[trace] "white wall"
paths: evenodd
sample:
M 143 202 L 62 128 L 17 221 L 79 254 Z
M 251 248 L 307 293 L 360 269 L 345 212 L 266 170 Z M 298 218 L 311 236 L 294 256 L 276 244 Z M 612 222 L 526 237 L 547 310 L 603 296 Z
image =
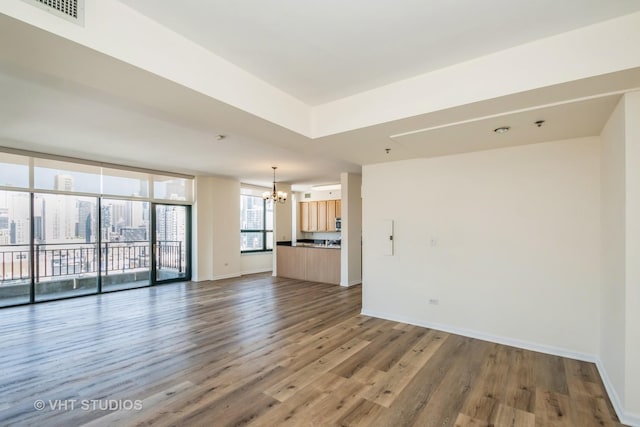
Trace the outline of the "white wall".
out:
M 349 286 L 362 283 L 362 214 L 363 210 L 362 201 L 362 176 L 348 173 L 341 173 L 341 184 L 342 198 L 341 205 L 342 209 L 341 256 L 341 286 Z
M 583 138 L 429 159 L 421 159 L 365 166 L 363 170 L 363 239 L 364 247 L 363 312 L 512 343 L 576 355 L 593 355 L 597 353 L 599 314 L 600 253 L 599 138 Z M 385 242 L 376 240 L 376 230 L 385 219 L 395 220 L 395 256 L 381 256 Z M 439 299 L 439 305 L 429 305 L 429 299 Z
M 625 186 L 626 198 L 626 216 L 625 220 L 626 230 L 625 248 L 626 252 L 626 285 L 625 310 L 626 322 L 625 326 L 626 340 L 626 369 L 625 376 L 627 380 L 624 405 L 627 414 L 633 416 L 635 424 L 640 425 L 640 91 L 625 94 L 625 162 L 626 182 Z
M 240 267 L 242 275 L 255 273 L 272 271 L 273 267 L 273 261 L 274 257 L 271 252 L 261 253 L 249 253 L 241 254 L 240 259 Z
M 293 203 L 291 195 L 291 185 L 279 184 L 277 186 L 278 191 L 288 192 L 289 196 L 285 203 L 276 203 L 274 211 L 274 241 L 292 241 L 292 207 Z
M 240 185 L 239 181 L 222 178 L 197 176 L 196 181 L 196 202 L 193 208 L 193 281 L 211 280 L 239 276 L 241 273 L 239 232 L 240 228 Z
M 325 191 L 310 191 L 298 192 L 297 195 L 298 201 L 306 201 L 329 200 L 340 200 L 342 196 L 341 194 L 341 190 L 327 190 Z M 310 197 L 305 197 L 307 195 Z
M 606 370 L 606 374 L 617 395 L 614 400 L 624 402 L 625 374 L 625 239 L 625 115 L 624 100 L 622 100 L 611 115 L 601 135 L 601 190 L 602 196 L 601 207 L 602 269 L 600 349 L 599 353 L 601 361 Z
M 213 249 L 213 221 L 208 217 L 213 208 L 213 198 L 210 194 L 212 191 L 212 177 L 207 177 L 197 176 L 195 179 L 195 202 L 192 208 L 192 281 L 199 281 L 210 280 L 213 276 L 213 264 L 211 260 Z
M 599 367 L 611 398 L 623 422 L 632 425 L 640 425 L 640 230 L 640 92 L 632 92 L 623 96 L 601 134 L 602 144 L 602 236 L 601 327 L 600 360 Z
M 272 268 L 273 276 L 277 276 L 277 264 L 278 248 L 276 242 L 279 241 L 292 241 L 292 207 L 294 202 L 291 192 L 291 186 L 284 184 L 278 184 L 277 189 L 288 193 L 290 195 L 284 203 L 275 203 L 274 208 L 274 244 L 272 262 Z

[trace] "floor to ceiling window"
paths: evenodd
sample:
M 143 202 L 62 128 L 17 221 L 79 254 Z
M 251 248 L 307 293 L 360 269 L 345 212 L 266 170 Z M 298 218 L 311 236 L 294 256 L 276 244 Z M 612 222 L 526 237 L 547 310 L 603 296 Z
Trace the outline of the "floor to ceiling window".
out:
M 31 196 L 29 192 L 30 166 L 27 157 L 0 152 L 0 306 L 20 304 L 29 302 L 31 297 Z
M 188 256 L 188 242 L 187 238 L 189 225 L 188 220 L 188 207 L 177 205 L 161 205 L 155 205 L 155 280 L 159 282 L 178 279 L 183 279 L 187 276 L 188 268 L 187 262 Z
M 98 199 L 94 197 L 35 193 L 34 198 L 34 218 L 39 218 L 34 223 L 34 248 L 35 300 L 40 301 L 93 293 L 97 293 L 97 268 L 98 250 L 96 237 L 97 209 Z
M 8 191 L 0 190 L 0 306 L 11 305 L 26 303 L 30 301 L 31 265 L 30 236 L 31 219 L 30 210 L 31 197 L 29 193 L 18 191 Z
M 110 199 L 102 198 L 101 203 L 101 229 L 100 233 L 101 243 L 101 285 L 103 291 L 108 291 L 133 288 L 148 285 L 150 280 L 151 258 L 150 231 L 149 233 L 150 218 L 149 203 L 145 201 Z
M 190 279 L 190 207 L 193 197 L 193 177 L 168 175 L 150 171 L 128 169 L 81 161 L 76 162 L 0 148 L 0 307 L 145 286 L 164 281 Z

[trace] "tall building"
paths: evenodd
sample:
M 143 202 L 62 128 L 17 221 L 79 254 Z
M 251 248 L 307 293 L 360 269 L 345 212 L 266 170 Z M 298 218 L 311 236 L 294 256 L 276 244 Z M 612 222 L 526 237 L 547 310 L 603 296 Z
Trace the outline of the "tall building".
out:
M 0 230 L 8 230 L 9 228 L 9 212 L 8 208 L 0 208 Z
M 186 225 L 185 210 L 182 206 L 164 206 L 157 214 L 156 223 L 157 221 L 157 230 L 156 232 L 158 240 L 163 241 L 183 241 L 186 234 L 185 223 Z
M 10 244 L 10 234 L 9 221 L 8 208 L 0 208 L 0 245 L 6 245 Z
M 44 213 L 46 204 L 44 199 L 39 196 L 34 196 L 34 211 L 33 215 L 34 229 L 34 237 L 35 243 L 42 243 L 45 239 L 45 222 Z
M 7 212 L 11 238 L 10 244 L 28 244 L 30 236 L 30 197 L 28 193 L 18 192 L 8 192 L 6 199 Z
M 44 228 L 44 236 L 46 243 L 62 243 L 78 239 L 78 209 L 76 197 L 71 196 L 46 194 L 37 197 L 43 197 L 43 204 L 42 215 L 46 224 Z
M 93 222 L 93 214 L 94 206 L 92 202 L 81 200 L 78 203 L 78 217 L 77 236 L 83 239 L 87 243 L 91 242 L 92 238 Z

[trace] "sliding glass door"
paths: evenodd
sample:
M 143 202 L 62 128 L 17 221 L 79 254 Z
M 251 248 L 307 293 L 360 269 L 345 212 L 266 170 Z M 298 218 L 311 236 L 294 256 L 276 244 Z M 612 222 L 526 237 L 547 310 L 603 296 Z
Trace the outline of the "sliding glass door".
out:
M 190 276 L 190 259 L 189 252 L 190 244 L 189 240 L 190 232 L 190 206 L 154 204 L 154 267 L 155 273 L 154 278 L 155 282 L 161 282 L 181 280 L 188 280 Z
M 34 264 L 35 302 L 94 293 L 98 292 L 97 281 L 99 252 L 97 242 L 97 198 L 71 195 L 34 193 Z
M 151 248 L 149 227 L 150 219 L 149 202 L 134 200 L 124 200 L 101 198 L 101 229 L 100 233 L 101 249 L 101 283 L 102 291 L 110 291 L 148 286 L 150 282 L 151 258 Z
M 0 190 L 0 306 L 4 306 L 27 303 L 30 301 L 31 266 L 30 237 L 31 218 L 30 209 L 31 198 L 29 192 L 9 191 Z
M 0 146 L 0 307 L 148 286 L 162 282 L 190 280 L 190 204 L 193 200 L 193 177 L 101 164 L 91 161 L 82 161 L 24 152 L 7 152 Z
M 148 286 L 157 283 L 190 279 L 190 206 L 153 204 L 146 201 L 91 197 L 87 196 L 0 190 L 0 307 L 104 292 Z

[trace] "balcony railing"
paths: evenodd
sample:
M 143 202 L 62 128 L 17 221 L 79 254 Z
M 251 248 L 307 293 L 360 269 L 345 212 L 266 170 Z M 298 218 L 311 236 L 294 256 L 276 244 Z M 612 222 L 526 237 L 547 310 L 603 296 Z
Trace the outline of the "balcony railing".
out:
M 45 278 L 90 274 L 98 273 L 98 261 L 103 275 L 150 268 L 150 246 L 148 241 L 103 242 L 98 255 L 97 244 L 89 243 L 35 244 L 34 249 L 34 256 L 36 283 Z M 0 285 L 4 282 L 30 280 L 30 245 L 0 245 Z M 184 255 L 181 241 L 158 241 L 156 247 L 156 263 L 157 269 L 170 269 L 182 274 L 185 264 Z

